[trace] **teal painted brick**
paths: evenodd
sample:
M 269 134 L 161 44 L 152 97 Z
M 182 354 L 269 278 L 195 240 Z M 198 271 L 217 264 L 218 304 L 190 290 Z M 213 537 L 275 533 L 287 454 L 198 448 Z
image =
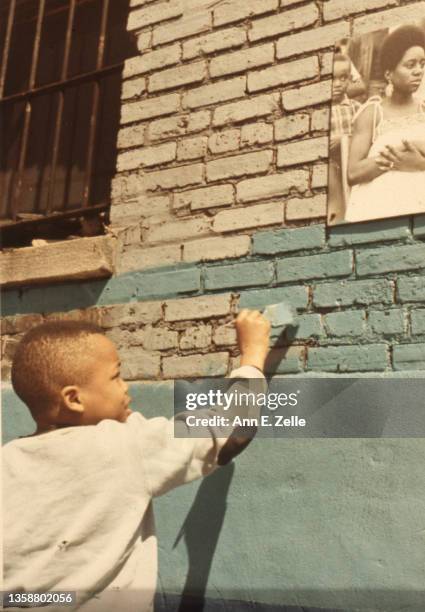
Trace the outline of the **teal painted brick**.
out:
M 176 268 L 146 272 L 134 272 L 115 277 L 108 280 L 97 281 L 73 282 L 40 287 L 25 288 L 21 290 L 11 290 L 2 294 L 2 312 L 4 316 L 19 314 L 61 312 L 98 305 L 105 305 L 147 299 L 155 297 L 179 295 L 186 292 L 191 293 L 200 289 L 200 271 L 195 267 Z
M 321 316 L 317 314 L 307 314 L 303 315 L 300 315 L 296 317 L 294 326 L 287 327 L 284 336 L 287 341 L 291 341 L 301 339 L 318 338 L 323 336 L 324 334 L 323 326 L 321 320 Z M 280 338 L 284 329 L 283 327 L 273 327 L 271 333 L 271 339 Z
M 387 356 L 387 347 L 384 343 L 375 345 L 353 346 L 333 346 L 308 349 L 308 369 L 315 371 L 341 372 L 370 371 L 381 371 L 386 369 L 388 363 Z
M 302 371 L 304 358 L 303 357 L 304 348 L 300 347 L 286 347 L 282 348 L 272 349 L 268 355 L 265 367 L 265 372 L 269 375 L 282 374 L 297 373 Z
M 405 312 L 401 309 L 392 309 L 394 310 L 380 311 L 373 311 L 369 313 L 368 322 L 368 327 L 371 332 L 376 334 L 385 335 L 401 334 L 405 332 L 406 327 Z
M 417 237 L 425 237 L 425 215 L 419 215 L 414 217 L 414 225 L 413 232 L 416 238 Z
M 281 302 L 286 302 L 296 309 L 303 309 L 307 307 L 308 299 L 308 287 L 294 286 L 292 287 L 281 287 L 259 290 L 253 290 L 241 292 L 239 303 L 239 308 L 245 308 L 262 309 L 268 305 Z
M 295 327 L 289 327 L 286 332 L 286 336 L 289 341 L 299 339 L 319 338 L 324 335 L 324 331 L 320 315 L 316 314 L 310 314 L 306 315 L 301 315 L 295 318 Z
M 79 308 L 86 308 L 98 304 L 102 304 L 104 300 L 109 300 L 108 303 L 116 303 L 130 299 L 136 295 L 136 282 L 132 279 L 125 279 L 119 277 L 104 281 L 93 281 L 74 283 L 54 284 L 50 286 L 35 287 L 12 290 L 2 292 L 2 315 L 6 316 L 18 314 L 64 312 Z
M 351 306 L 352 305 L 367 305 L 375 303 L 390 304 L 393 300 L 393 290 L 391 281 L 379 279 L 378 280 L 350 281 L 339 281 L 332 283 L 325 283 L 317 285 L 313 287 L 313 302 L 316 307 Z
M 277 278 L 278 282 L 287 282 L 318 278 L 327 278 L 350 275 L 352 272 L 352 251 L 340 251 L 332 253 L 299 257 L 293 257 L 287 258 L 283 261 L 278 261 L 277 268 Z
M 200 270 L 195 267 L 190 269 L 171 270 L 162 272 L 158 271 L 153 273 L 138 273 L 137 278 L 137 298 L 155 297 L 188 292 L 199 291 L 201 286 L 200 281 Z
M 425 334 L 425 309 L 420 309 L 412 311 L 411 316 L 411 330 L 413 335 L 420 334 Z
M 421 244 L 416 245 L 398 246 L 389 246 L 376 249 L 365 250 L 357 252 L 356 257 L 357 264 L 356 269 L 358 276 L 364 276 L 374 274 L 382 274 L 382 273 L 417 269 L 425 267 L 425 245 Z
M 253 252 L 259 254 L 273 254 L 319 248 L 323 246 L 325 242 L 325 229 L 323 225 L 316 225 L 302 228 L 277 230 L 278 231 L 257 232 L 253 237 Z
M 345 312 L 341 312 L 331 313 L 324 316 L 324 322 L 327 333 L 331 336 L 343 337 L 350 336 L 360 336 L 364 334 L 365 315 L 364 311 L 347 311 Z
M 420 277 L 413 277 L 399 278 L 397 281 L 397 295 L 400 302 L 425 302 L 425 275 Z
M 393 353 L 393 359 L 394 369 L 396 371 L 425 369 L 425 343 L 419 343 L 417 344 L 410 344 L 394 346 Z
M 334 228 L 330 231 L 328 240 L 329 246 L 347 246 L 365 243 L 402 239 L 410 236 L 410 231 L 408 219 L 390 219 L 364 224 L 345 225 Z
M 248 263 L 238 264 L 223 266 L 217 266 L 206 268 L 204 276 L 206 289 L 234 288 L 239 287 L 265 285 L 269 284 L 273 278 L 273 264 L 270 262 L 252 262 Z

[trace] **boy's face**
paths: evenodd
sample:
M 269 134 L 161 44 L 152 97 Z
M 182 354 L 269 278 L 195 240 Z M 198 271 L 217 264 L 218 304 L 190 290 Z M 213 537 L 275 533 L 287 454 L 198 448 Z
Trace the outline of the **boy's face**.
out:
M 85 384 L 79 385 L 79 396 L 84 409 L 81 419 L 81 424 L 85 425 L 96 424 L 105 418 L 125 422 L 131 411 L 129 407 L 130 398 L 127 392 L 129 387 L 122 379 L 120 375 L 120 360 L 114 344 L 107 338 L 99 333 L 90 338 L 91 343 L 89 361 L 89 375 L 88 380 Z
M 349 84 L 350 74 L 350 66 L 349 62 L 345 61 L 335 61 L 334 66 L 333 76 L 332 93 L 332 99 L 335 101 L 340 101 L 344 96 L 347 90 Z

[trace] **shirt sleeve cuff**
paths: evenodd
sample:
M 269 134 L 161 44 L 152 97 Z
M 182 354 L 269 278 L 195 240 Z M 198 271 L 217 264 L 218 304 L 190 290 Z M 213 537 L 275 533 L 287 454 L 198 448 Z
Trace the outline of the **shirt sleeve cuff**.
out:
M 236 369 L 231 372 L 229 378 L 265 378 L 263 372 L 255 366 L 246 365 L 240 367 Z

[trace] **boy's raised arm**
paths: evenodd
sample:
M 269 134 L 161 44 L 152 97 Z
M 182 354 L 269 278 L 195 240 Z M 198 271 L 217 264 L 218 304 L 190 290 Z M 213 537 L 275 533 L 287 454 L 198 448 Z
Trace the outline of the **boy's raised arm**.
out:
M 187 423 L 186 418 L 194 413 L 180 412 L 174 419 L 168 420 L 163 417 L 147 419 L 138 414 L 129 417 L 134 443 L 141 455 L 144 471 L 152 496 L 162 495 L 171 489 L 211 473 L 219 465 L 224 465 L 241 452 L 249 443 L 256 432 L 256 427 L 241 428 L 238 436 L 238 428 L 232 425 L 234 416 L 242 413 L 236 402 L 225 410 L 217 407 L 200 410 L 197 415 L 205 417 L 224 416 L 229 424 L 223 426 L 214 424 L 205 427 L 204 435 L 199 436 L 200 430 L 194 431 Z M 259 311 L 242 310 L 236 320 L 236 327 L 241 356 L 241 366 L 232 372 L 230 377 L 236 379 L 230 390 L 257 394 L 267 392 L 267 387 L 263 372 L 265 361 L 269 348 L 270 323 Z M 249 417 L 259 417 L 259 406 L 249 406 Z
M 238 340 L 241 356 L 240 360 L 241 368 L 248 366 L 254 368 L 259 372 L 251 372 L 249 377 L 263 378 L 264 366 L 269 349 L 270 323 L 259 311 L 242 310 L 239 314 L 236 320 L 236 327 Z M 219 452 L 217 461 L 219 465 L 225 465 L 244 450 L 252 440 L 253 436 L 239 435 L 235 434 L 229 437 Z M 234 371 L 233 376 L 238 375 L 238 371 Z

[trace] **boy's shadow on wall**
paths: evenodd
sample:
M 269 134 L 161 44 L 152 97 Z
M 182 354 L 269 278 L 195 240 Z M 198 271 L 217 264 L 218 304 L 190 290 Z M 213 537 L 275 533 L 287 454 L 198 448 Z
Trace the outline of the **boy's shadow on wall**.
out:
M 218 470 L 202 481 L 192 506 L 177 536 L 173 548 L 177 547 L 178 543 L 183 537 L 187 548 L 189 567 L 179 606 L 177 612 L 201 612 L 206 604 L 205 596 L 209 575 L 220 534 L 224 521 L 227 505 L 227 497 L 235 470 L 235 465 L 231 463 Z M 274 341 L 272 349 L 280 349 L 271 353 L 266 363 L 265 369 L 268 378 L 274 375 L 286 353 L 289 347 L 282 346 L 282 341 L 286 335 L 283 331 Z
M 189 569 L 183 590 L 178 612 L 199 612 L 204 609 L 205 601 L 205 594 L 209 575 L 218 541 L 223 524 L 227 506 L 227 497 L 236 466 L 231 463 L 212 474 L 202 481 L 193 504 L 176 538 L 173 549 L 183 537 L 188 553 Z

